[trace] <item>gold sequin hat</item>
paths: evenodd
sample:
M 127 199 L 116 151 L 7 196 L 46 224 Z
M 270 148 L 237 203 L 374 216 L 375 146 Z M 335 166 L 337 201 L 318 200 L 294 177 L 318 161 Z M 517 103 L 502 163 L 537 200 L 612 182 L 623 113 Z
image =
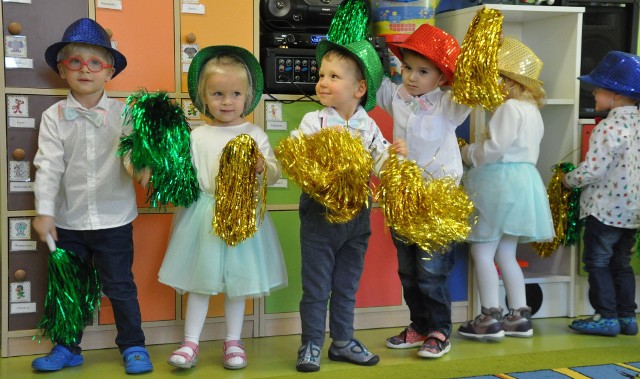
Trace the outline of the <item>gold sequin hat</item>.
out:
M 324 56 L 329 50 L 339 49 L 346 52 L 355 58 L 364 75 L 367 85 L 366 103 L 363 106 L 366 111 L 372 110 L 376 104 L 376 94 L 381 84 L 383 76 L 383 67 L 380 58 L 371 43 L 367 40 L 355 41 L 342 45 L 324 39 L 318 45 L 316 49 L 316 60 L 321 63 Z
M 535 88 L 542 86 L 543 82 L 538 80 L 544 63 L 539 59 L 531 49 L 518 40 L 512 37 L 505 37 L 503 42 L 498 52 L 498 68 L 499 74 L 509 78 L 529 88 Z
M 408 49 L 414 51 L 432 61 L 445 76 L 447 80 L 443 85 L 451 85 L 454 77 L 455 66 L 460 50 L 460 46 L 456 39 L 441 29 L 429 24 L 422 24 L 419 28 L 412 33 L 403 43 L 389 43 L 388 47 L 397 58 L 404 62 L 402 49 Z

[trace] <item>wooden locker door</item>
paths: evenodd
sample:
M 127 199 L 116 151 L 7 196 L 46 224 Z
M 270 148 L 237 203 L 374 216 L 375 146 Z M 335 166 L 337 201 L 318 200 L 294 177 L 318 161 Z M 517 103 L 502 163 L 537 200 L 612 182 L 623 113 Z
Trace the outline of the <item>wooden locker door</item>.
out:
M 37 151 L 38 135 L 41 117 L 42 113 L 53 104 L 67 97 L 55 96 L 17 95 L 7 95 L 5 101 L 14 97 L 21 98 L 26 96 L 28 107 L 28 117 L 23 118 L 19 117 L 14 118 L 8 117 L 7 122 L 7 155 L 9 179 L 7 193 L 8 210 L 12 211 L 25 210 L 31 210 L 35 209 L 34 195 L 31 190 L 27 191 L 23 181 L 13 181 L 11 173 L 11 165 L 17 161 L 29 162 L 29 176 L 32 184 L 35 180 L 35 168 L 33 164 L 33 160 Z M 35 128 L 13 127 L 10 125 L 18 125 L 27 121 L 32 122 Z M 14 155 L 19 155 L 16 150 L 20 150 L 24 152 L 24 159 L 16 159 Z M 27 104 L 20 104 L 25 110 Z
M 117 50 L 124 54 L 128 63 L 126 68 L 115 78 L 106 85 L 108 91 L 137 91 L 144 87 L 150 92 L 162 91 L 175 92 L 174 3 L 178 2 L 151 0 L 136 0 L 122 2 L 122 10 L 96 8 L 96 21 L 113 32 L 112 38 L 117 44 Z
M 356 307 L 374 307 L 397 306 L 402 304 L 402 290 L 400 281 L 397 273 L 398 267 L 395 245 L 394 247 L 389 229 L 385 226 L 383 210 L 379 208 L 373 208 L 371 214 L 371 229 L 372 233 L 369 240 L 368 249 L 365 258 L 364 270 L 360 282 L 359 289 L 356 295 Z
M 44 303 L 47 290 L 47 267 L 48 249 L 46 243 L 39 242 L 35 232 L 31 227 L 29 240 L 11 240 L 11 232 L 8 237 L 9 243 L 8 268 L 10 289 L 11 283 L 20 282 L 29 282 L 30 288 L 30 294 L 18 302 L 14 302 L 10 297 L 9 305 L 10 309 L 5 311 L 8 315 L 9 331 L 37 329 L 38 322 L 42 316 L 44 308 Z M 35 303 L 35 312 L 23 313 L 13 313 L 11 308 L 24 305 L 28 303 Z M 9 224 L 15 223 L 32 222 L 33 217 L 15 217 L 9 219 Z M 23 246 L 26 244 L 33 244 L 36 250 L 13 250 L 14 243 Z M 23 270 L 26 274 L 23 280 L 15 277 L 15 273 L 19 270 Z
M 254 20 L 254 6 L 258 6 L 256 1 L 250 0 L 222 1 L 217 0 L 199 0 L 205 7 L 205 15 L 197 14 L 181 13 L 181 28 L 180 43 L 187 43 L 185 37 L 192 32 L 196 38 L 195 42 L 200 49 L 213 45 L 233 45 L 245 48 L 253 52 Z M 187 73 L 183 71 L 181 88 L 182 92 L 187 93 Z
M 173 214 L 140 214 L 133 222 L 134 256 L 133 272 L 138 291 L 138 298 L 141 310 L 143 322 L 174 320 L 176 316 L 175 293 L 174 289 L 163 284 L 158 281 L 158 272 L 162 263 L 168 242 Z M 99 324 L 110 324 L 114 323 L 112 308 L 109 299 L 102 296 L 99 318 Z
M 7 29 L 8 25 L 15 22 L 21 25 L 21 31 L 18 35 L 25 36 L 27 44 L 27 58 L 33 59 L 33 69 L 22 68 L 18 69 L 5 69 L 5 83 L 7 87 L 36 88 L 67 88 L 66 83 L 45 63 L 44 54 L 47 47 L 61 40 L 65 30 L 69 25 L 78 19 L 88 16 L 88 2 L 84 0 L 65 0 L 63 7 L 59 1 L 34 1 L 30 4 L 3 2 L 3 20 L 5 41 L 10 34 Z

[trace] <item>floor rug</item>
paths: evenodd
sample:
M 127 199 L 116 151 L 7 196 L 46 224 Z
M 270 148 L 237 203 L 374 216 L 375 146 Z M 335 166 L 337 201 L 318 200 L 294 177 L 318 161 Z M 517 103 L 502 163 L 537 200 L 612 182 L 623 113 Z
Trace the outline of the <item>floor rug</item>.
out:
M 564 368 L 542 370 L 491 375 L 467 377 L 466 379 L 493 379 L 497 378 L 502 379 L 580 379 L 619 379 L 640 378 L 640 362 L 633 362 L 629 363 L 622 363 Z

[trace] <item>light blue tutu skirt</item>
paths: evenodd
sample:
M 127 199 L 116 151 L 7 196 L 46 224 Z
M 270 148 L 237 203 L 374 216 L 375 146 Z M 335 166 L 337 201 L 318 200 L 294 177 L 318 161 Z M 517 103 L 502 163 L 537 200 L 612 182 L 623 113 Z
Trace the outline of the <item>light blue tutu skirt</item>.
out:
M 229 246 L 213 233 L 212 220 L 215 202 L 203 191 L 197 201 L 188 208 L 179 210 L 174 219 L 171 237 L 159 274 L 159 281 L 176 289 L 178 293 L 190 292 L 215 295 L 223 292 L 230 297 L 245 296 L 256 297 L 267 295 L 272 291 L 287 286 L 287 274 L 283 255 L 276 230 L 268 212 L 254 235 L 233 247 Z
M 472 242 L 486 242 L 499 240 L 503 234 L 518 236 L 520 243 L 549 241 L 555 236 L 550 208 L 545 186 L 538 171 L 534 165 L 529 163 L 495 163 L 470 169 L 463 178 L 463 184 L 476 209 L 477 222 L 468 238 Z

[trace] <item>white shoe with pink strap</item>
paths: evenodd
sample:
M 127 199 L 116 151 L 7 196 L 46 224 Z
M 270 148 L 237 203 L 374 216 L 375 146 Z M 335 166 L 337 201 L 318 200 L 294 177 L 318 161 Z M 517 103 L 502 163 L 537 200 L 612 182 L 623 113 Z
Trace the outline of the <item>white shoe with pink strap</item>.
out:
M 225 341 L 223 347 L 223 353 L 224 367 L 228 369 L 240 369 L 246 367 L 247 364 L 247 360 L 242 342 L 243 341 L 237 340 L 232 340 L 230 341 Z
M 193 342 L 187 341 L 180 345 L 178 349 L 174 351 L 168 360 L 168 363 L 173 366 L 185 369 L 193 368 L 198 362 L 198 352 L 199 348 L 197 344 Z

